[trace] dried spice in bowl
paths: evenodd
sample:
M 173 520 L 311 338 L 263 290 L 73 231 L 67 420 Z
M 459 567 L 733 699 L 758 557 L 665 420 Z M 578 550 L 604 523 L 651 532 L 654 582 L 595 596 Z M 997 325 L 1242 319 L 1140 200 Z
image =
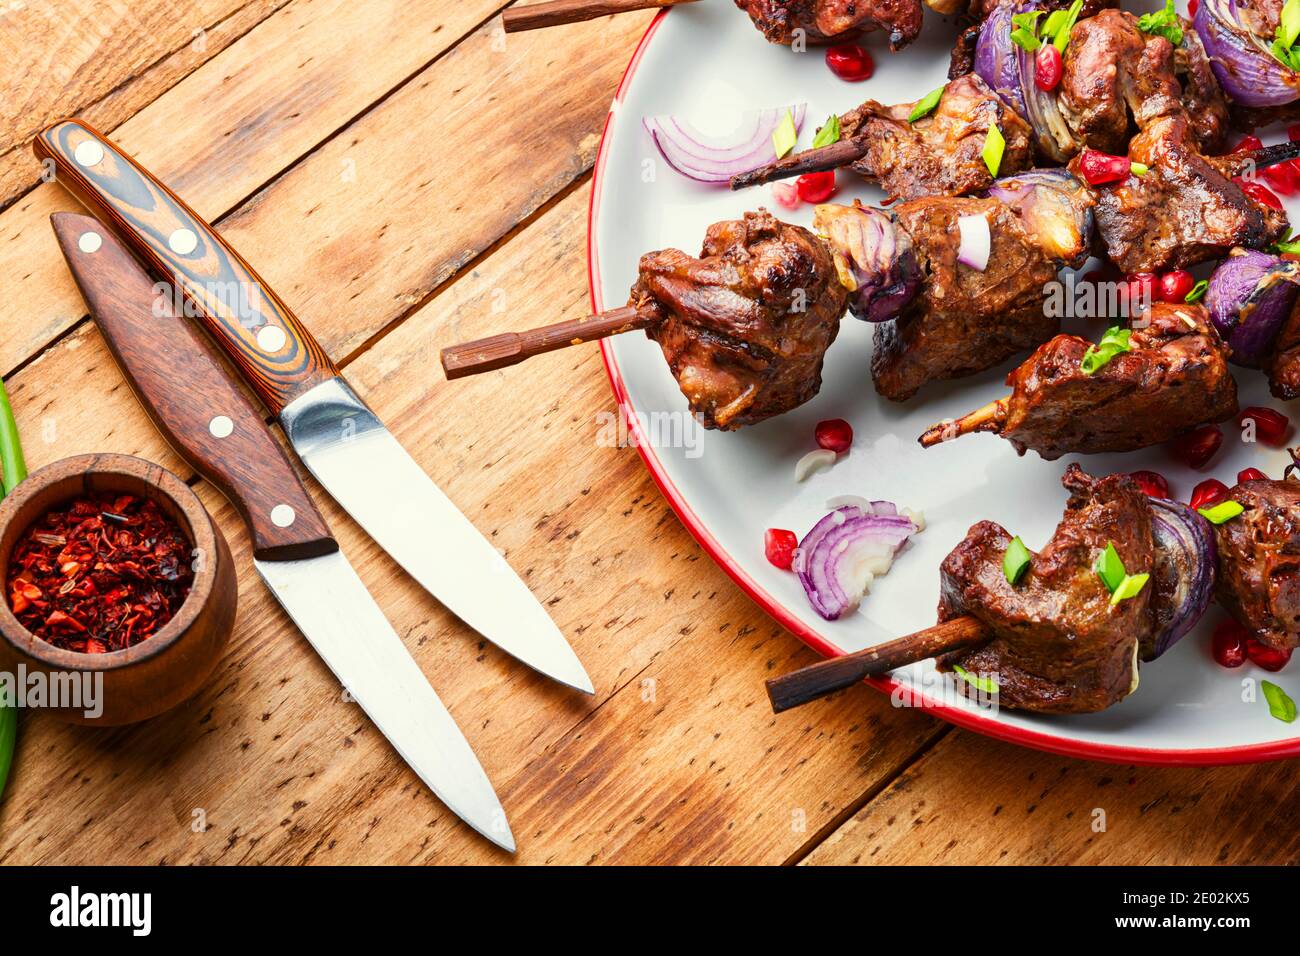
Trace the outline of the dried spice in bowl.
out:
M 20 623 L 38 637 L 59 648 L 86 653 L 105 653 L 136 645 L 157 632 L 180 608 L 192 586 L 191 544 L 176 522 L 149 497 L 99 493 L 67 502 L 46 513 L 22 534 L 9 561 L 7 591 L 10 607 Z

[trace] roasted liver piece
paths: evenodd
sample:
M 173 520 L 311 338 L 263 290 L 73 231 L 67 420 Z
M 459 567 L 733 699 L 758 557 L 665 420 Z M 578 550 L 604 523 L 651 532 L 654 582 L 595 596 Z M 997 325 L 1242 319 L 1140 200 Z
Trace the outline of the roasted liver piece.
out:
M 673 248 L 643 255 L 628 304 L 657 318 L 646 334 L 657 341 L 692 410 L 707 428 L 732 430 L 790 410 L 819 392 L 824 354 L 836 337 L 848 294 L 837 278 L 831 253 L 825 244 L 806 229 L 782 223 L 764 210 L 710 225 L 699 258 Z
M 1125 474 L 1094 479 L 1072 464 L 1062 480 L 1071 495 L 1060 524 L 1047 546 L 1033 558 L 1030 568 L 1016 585 L 1009 584 L 1001 563 L 1013 536 L 994 522 L 978 522 L 941 565 L 940 621 L 968 613 L 982 622 L 994 636 L 979 648 L 946 655 L 938 663 L 943 671 L 959 665 L 973 674 L 993 674 L 998 683 L 999 704 L 1017 709 L 1053 713 L 1097 712 L 1122 700 L 1137 687 L 1139 643 L 1153 626 L 1151 587 L 1112 606 L 1110 593 L 1093 568 L 1099 556 L 1112 542 L 1130 574 L 1153 571 L 1155 561 L 1150 506 L 1140 488 Z
M 1233 488 L 1229 497 L 1245 506 L 1245 512 L 1214 528 L 1220 563 L 1215 598 L 1258 640 L 1277 649 L 1300 647 L 1300 481 L 1288 480 L 1247 481 Z
M 748 14 L 755 25 L 771 43 L 790 45 L 797 39 L 799 30 L 808 44 L 837 43 L 852 39 L 864 32 L 882 31 L 887 33 L 890 47 L 896 51 L 914 40 L 920 32 L 923 17 L 922 0 L 736 0 L 736 5 Z
M 1162 443 L 1202 425 L 1225 421 L 1238 411 L 1236 384 L 1228 366 L 1229 351 L 1212 325 L 1203 306 L 1156 303 L 1134 322 L 1129 352 L 1121 353 L 1090 375 L 1080 367 L 1092 342 L 1072 335 L 1059 335 L 1043 346 L 1007 377 L 1013 393 L 1000 410 L 993 428 L 1023 453 L 1030 448 L 1049 461 L 1071 453 L 1123 452 Z

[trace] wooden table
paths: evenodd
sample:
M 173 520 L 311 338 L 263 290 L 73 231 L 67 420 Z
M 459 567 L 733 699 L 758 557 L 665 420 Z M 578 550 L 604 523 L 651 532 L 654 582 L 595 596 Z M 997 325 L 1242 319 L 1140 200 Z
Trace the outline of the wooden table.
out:
M 958 730 L 862 687 L 776 718 L 766 705 L 763 679 L 812 660 L 814 655 L 765 616 L 714 566 L 679 524 L 632 450 L 601 446 L 599 415 L 614 405 L 594 344 L 458 383 L 445 383 L 435 361 L 440 346 L 495 330 L 581 316 L 588 305 L 584 249 L 591 166 L 614 89 L 649 13 L 506 37 L 499 29 L 500 0 L 174 0 L 104 5 L 85 0 L 37 0 L 0 7 L 0 47 L 8 79 L 0 97 L 0 358 L 33 469 L 70 454 L 108 450 L 150 457 L 192 481 L 225 530 L 241 568 L 239 626 L 212 680 L 195 699 L 141 726 L 88 732 L 25 713 L 10 790 L 0 812 L 0 863 L 425 863 L 508 862 L 433 799 L 351 702 L 254 575 L 246 535 L 227 504 L 170 452 L 133 400 L 72 284 L 47 222 L 50 212 L 77 207 L 59 185 L 42 181 L 28 141 L 45 122 L 75 112 L 110 134 L 219 227 L 297 311 L 407 448 L 525 577 L 577 648 L 598 689 L 590 699 L 561 690 L 486 645 L 426 596 L 317 487 L 313 489 L 352 560 L 474 745 L 510 814 L 522 863 L 992 863 L 1294 862 L 1300 834 L 1276 814 L 1298 798 L 1296 763 L 1201 770 L 1105 766 L 1031 752 Z

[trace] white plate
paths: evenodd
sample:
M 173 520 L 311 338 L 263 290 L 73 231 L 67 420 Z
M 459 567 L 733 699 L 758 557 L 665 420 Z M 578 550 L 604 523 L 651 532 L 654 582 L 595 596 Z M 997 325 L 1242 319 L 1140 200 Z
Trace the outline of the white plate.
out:
M 718 563 L 777 620 L 823 654 L 851 652 L 933 624 L 938 595 L 938 565 L 976 520 L 994 519 L 1039 549 L 1059 521 L 1066 498 L 1059 479 L 1071 458 L 1045 463 L 1035 453 L 1019 458 L 1007 441 L 977 434 L 925 451 L 915 441 L 928 425 L 974 408 L 1002 393 L 1006 367 L 957 382 L 928 387 L 904 405 L 878 398 L 869 375 L 871 327 L 848 317 L 827 357 L 822 393 L 795 411 L 735 433 L 682 431 L 687 406 L 656 345 L 640 333 L 627 334 L 602 343 L 611 381 L 647 465 L 681 519 Z M 870 97 L 886 103 L 914 100 L 944 82 L 954 26 L 928 11 L 922 39 L 901 54 L 890 54 L 879 36 L 868 38 L 877 71 L 867 82 L 852 84 L 834 78 L 816 47 L 801 55 L 766 43 L 729 0 L 707 0 L 660 14 L 637 49 L 611 110 L 595 171 L 589 241 L 592 300 L 596 310 L 624 304 L 642 253 L 672 245 L 696 254 L 708 224 L 765 205 L 781 218 L 809 226 L 810 206 L 793 212 L 777 207 L 767 187 L 737 193 L 688 181 L 664 164 L 641 125 L 642 116 L 673 112 L 708 131 L 727 132 L 743 110 L 808 102 L 801 149 L 827 114 L 842 112 Z M 1208 764 L 1268 759 L 1300 753 L 1298 728 L 1273 718 L 1257 689 L 1260 678 L 1272 678 L 1300 700 L 1300 665 L 1273 676 L 1253 665 L 1225 671 L 1208 654 L 1210 634 L 1224 613 L 1215 607 L 1199 628 L 1159 660 L 1142 668 L 1139 692 L 1103 713 L 1065 718 L 988 711 L 944 693 L 929 662 L 894 675 L 922 688 L 928 706 L 955 723 L 1039 749 L 1120 762 Z M 925 511 L 928 524 L 852 615 L 832 623 L 813 613 L 795 576 L 772 567 L 763 556 L 763 529 L 782 526 L 802 535 L 825 513 L 828 497 L 853 493 Z M 1160 448 L 1124 455 L 1079 457 L 1091 474 L 1152 468 L 1168 477 L 1176 497 L 1186 500 L 1195 484 L 1211 474 L 1232 485 L 1239 470 L 1252 465 L 1278 477 L 1289 458 L 1283 451 L 1240 441 L 1230 421 L 1224 448 L 1204 474 L 1184 468 Z M 793 463 L 813 446 L 814 423 L 826 418 L 847 418 L 856 433 L 852 450 L 833 467 L 797 485 Z M 1259 372 L 1238 370 L 1242 405 L 1277 406 Z M 841 172 L 839 201 L 879 202 L 882 193 Z M 1067 321 L 1067 330 L 1097 338 L 1106 322 Z M 1300 205 L 1291 203 L 1291 222 L 1300 224 Z

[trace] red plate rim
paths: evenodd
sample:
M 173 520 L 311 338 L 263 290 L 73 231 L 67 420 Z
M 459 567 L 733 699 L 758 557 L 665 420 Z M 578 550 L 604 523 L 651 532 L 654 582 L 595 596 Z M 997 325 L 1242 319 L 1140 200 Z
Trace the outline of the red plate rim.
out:
M 949 706 L 923 693 L 923 709 L 954 724 L 999 739 L 1046 752 L 1112 763 L 1131 764 L 1201 766 L 1259 762 L 1300 756 L 1300 738 L 1227 748 L 1173 749 L 1128 747 L 1081 741 L 1009 725 L 963 709 Z M 809 628 L 753 580 L 711 534 L 670 479 L 651 444 L 646 440 L 636 415 L 626 414 L 628 427 L 648 472 L 683 524 L 712 559 L 770 616 L 822 656 L 837 656 L 845 653 Z M 590 302 L 595 313 L 603 310 L 599 286 L 599 264 L 595 238 L 598 200 L 601 194 L 608 143 L 615 114 L 613 107 L 607 116 L 594 167 L 588 214 L 588 265 Z M 620 104 L 649 44 L 672 8 L 663 8 L 650 23 L 633 54 L 615 93 L 615 104 Z M 632 409 L 621 374 L 608 339 L 600 343 L 605 368 L 619 409 L 626 413 Z M 902 686 L 891 678 L 871 678 L 866 682 L 886 694 Z

